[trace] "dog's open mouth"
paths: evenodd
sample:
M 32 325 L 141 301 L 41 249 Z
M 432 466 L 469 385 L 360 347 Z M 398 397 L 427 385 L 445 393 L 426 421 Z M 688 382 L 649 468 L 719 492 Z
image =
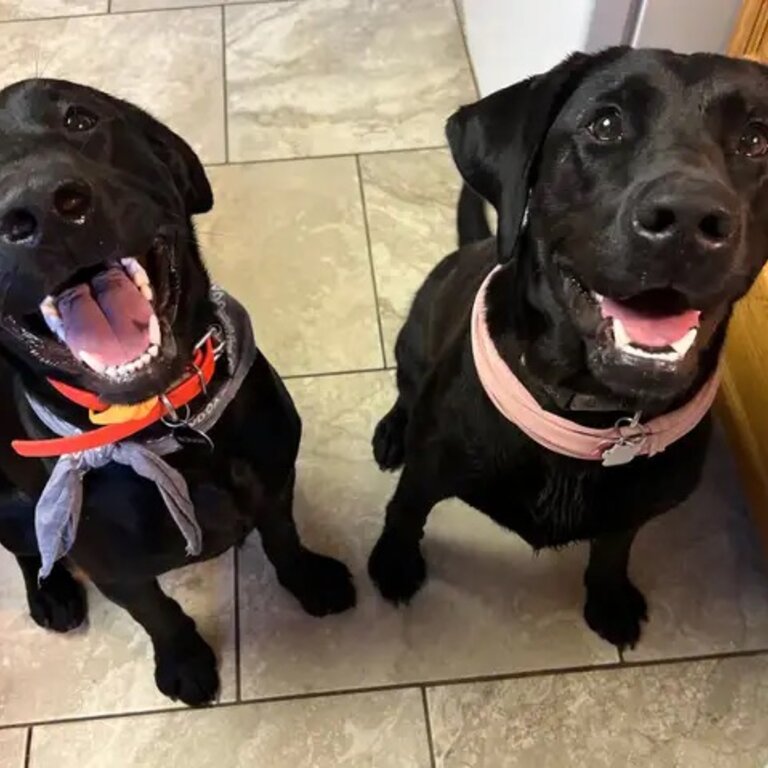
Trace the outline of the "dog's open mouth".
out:
M 616 350 L 631 360 L 632 358 L 671 364 L 681 362 L 694 346 L 699 331 L 701 312 L 689 306 L 684 296 L 676 291 L 670 289 L 647 291 L 622 301 L 594 294 L 602 316 L 610 325 Z
M 55 295 L 46 297 L 40 306 L 40 311 L 48 327 L 60 341 L 68 347 L 73 356 L 97 373 L 115 379 L 125 379 L 150 364 L 153 358 L 158 356 L 161 342 L 160 324 L 154 308 L 154 294 L 147 272 L 137 258 L 122 258 L 119 264 L 108 266 L 92 275 L 79 275 L 83 280 L 67 286 Z
M 142 257 L 119 257 L 86 269 L 79 270 L 40 303 L 38 311 L 18 317 L 6 314 L 2 324 L 38 359 L 60 370 L 73 372 L 84 369 L 109 382 L 124 384 L 154 376 L 165 356 L 175 350 L 171 329 L 178 303 L 179 289 L 174 249 L 164 237 L 158 235 Z

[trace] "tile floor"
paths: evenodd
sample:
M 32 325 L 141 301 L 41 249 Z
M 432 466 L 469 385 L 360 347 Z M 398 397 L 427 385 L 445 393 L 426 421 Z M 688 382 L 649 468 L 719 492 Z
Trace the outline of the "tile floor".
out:
M 768 761 L 768 580 L 724 445 L 714 445 L 704 485 L 690 503 L 642 531 L 631 569 L 650 600 L 652 620 L 639 647 L 624 659 L 585 628 L 581 618 L 583 547 L 534 557 L 525 545 L 459 504 L 447 504 L 431 518 L 425 545 L 432 578 L 409 609 L 396 611 L 377 598 L 365 575 L 365 559 L 377 533 L 394 478 L 378 473 L 369 454 L 369 434 L 393 396 L 392 345 L 413 291 L 429 267 L 452 247 L 457 178 L 443 143 L 441 123 L 454 107 L 476 94 L 452 0 L 285 0 L 257 3 L 166 0 L 0 0 L 0 83 L 38 75 L 69 77 L 108 89 L 145 106 L 188 138 L 208 166 L 218 204 L 198 225 L 212 273 L 248 304 L 261 347 L 286 378 L 305 420 L 296 512 L 307 543 L 346 559 L 357 576 L 358 610 L 323 622 L 309 619 L 279 587 L 255 539 L 239 553 L 171 575 L 164 583 L 192 614 L 221 657 L 222 693 L 218 706 L 193 712 L 173 706 L 153 688 L 150 644 L 127 616 L 90 591 L 90 626 L 63 638 L 44 634 L 25 616 L 22 583 L 9 556 L 0 552 L 0 768 L 268 766 L 272 768 L 477 768 L 591 766 L 763 768 Z

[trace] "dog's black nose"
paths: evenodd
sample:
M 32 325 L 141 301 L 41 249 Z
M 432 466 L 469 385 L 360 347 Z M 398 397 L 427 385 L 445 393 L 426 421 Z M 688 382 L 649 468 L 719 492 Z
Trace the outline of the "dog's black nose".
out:
M 5 197 L 0 213 L 0 239 L 8 244 L 19 246 L 33 246 L 38 242 L 44 229 L 56 228 L 58 222 L 63 225 L 80 224 L 85 223 L 92 208 L 93 196 L 91 188 L 86 182 L 79 180 L 71 180 L 49 184 L 36 184 L 28 188 L 21 187 L 17 193 Z
M 675 189 L 665 189 L 660 185 L 648 191 L 638 202 L 632 215 L 632 227 L 636 235 L 647 243 L 662 246 L 675 239 L 684 245 L 691 245 L 701 250 L 710 251 L 723 248 L 732 242 L 736 232 L 737 216 L 724 192 L 702 186 L 695 187 L 682 184 Z

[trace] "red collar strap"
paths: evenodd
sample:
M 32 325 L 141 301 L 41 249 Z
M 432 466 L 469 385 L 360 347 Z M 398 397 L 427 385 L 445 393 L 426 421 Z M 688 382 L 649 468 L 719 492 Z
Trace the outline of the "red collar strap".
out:
M 166 393 L 148 413 L 142 417 L 121 423 L 110 424 L 72 436 L 39 440 L 16 440 L 11 443 L 13 448 L 20 456 L 42 458 L 79 452 L 116 443 L 137 433 L 167 416 L 174 416 L 173 411 L 186 405 L 205 390 L 214 375 L 216 354 L 210 335 L 201 347 L 196 350 L 192 367 L 192 373 L 173 389 Z M 94 394 L 49 378 L 49 383 L 61 394 L 73 403 L 97 412 L 111 407 L 102 401 Z

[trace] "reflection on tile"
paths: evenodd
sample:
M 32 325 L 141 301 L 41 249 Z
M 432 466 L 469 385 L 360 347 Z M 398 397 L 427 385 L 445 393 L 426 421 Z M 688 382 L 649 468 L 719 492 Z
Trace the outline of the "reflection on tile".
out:
M 221 13 L 216 7 L 198 10 L 90 17 L 19 23 L 0 28 L 0 86 L 38 75 L 81 82 L 107 91 L 142 106 L 186 138 L 208 163 L 224 161 Z
M 443 145 L 443 122 L 459 104 L 474 100 L 474 89 L 452 0 L 389 0 L 385 2 L 359 2 L 355 0 L 304 0 L 300 1 L 226 8 L 226 24 L 230 143 L 233 160 L 363 152 L 375 150 Z
M 198 221 L 203 251 L 214 277 L 243 302 L 250 312 L 258 344 L 282 375 L 382 367 L 373 289 L 356 168 L 353 157 L 216 168 L 210 170 L 216 202 L 212 213 Z
M 108 0 L 0 0 L 0 20 L 6 20 L 28 18 L 38 18 L 64 16 L 73 16 L 89 13 L 105 13 L 108 9 Z
M 25 759 L 26 730 L 20 729 L 13 729 L 6 731 L 0 731 L 0 768 L 23 768 Z
M 537 557 L 519 539 L 495 526 L 488 519 L 456 503 L 444 505 L 432 515 L 424 544 L 431 578 L 409 607 L 399 610 L 386 604 L 372 588 L 366 573 L 366 559 L 382 524 L 384 507 L 394 485 L 394 477 L 380 473 L 371 459 L 370 438 L 375 422 L 391 404 L 394 376 L 389 372 L 290 381 L 305 427 L 298 477 L 296 512 L 306 543 L 320 551 L 342 557 L 352 568 L 359 591 L 358 608 L 343 615 L 317 621 L 304 615 L 289 594 L 279 589 L 258 541 L 251 539 L 241 556 L 240 606 L 242 684 L 244 695 L 252 697 L 423 680 L 429 680 L 617 661 L 616 651 L 589 631 L 581 618 L 583 550 L 575 548 L 559 553 L 544 553 Z
M 0 724 L 131 711 L 172 706 L 171 702 L 155 688 L 152 647 L 144 631 L 120 608 L 108 602 L 94 589 L 89 589 L 89 625 L 66 635 L 50 633 L 38 627 L 28 616 L 21 576 L 14 559 L 4 550 L 0 550 Z M 196 622 L 199 630 L 219 657 L 223 700 L 232 700 L 235 695 L 233 557 L 228 553 L 217 560 L 183 569 L 162 578 L 161 583 Z
M 768 730 L 765 726 L 768 709 L 768 656 L 529 678 L 492 683 L 451 686 L 428 691 L 437 768 L 560 768 L 565 765 L 583 768 L 613 768 L 618 765 L 637 768 L 760 768 L 768 763 Z
M 637 649 L 627 654 L 628 659 L 645 659 L 704 654 L 735 650 L 768 648 L 768 573 L 765 559 L 744 503 L 733 460 L 719 432 L 710 453 L 702 485 L 693 497 L 679 509 L 657 519 L 640 532 L 632 554 L 631 571 L 634 580 L 648 598 L 650 618 Z
M 397 335 L 405 320 L 415 293 L 432 267 L 441 259 L 456 248 L 456 205 L 461 182 L 448 150 L 427 150 L 362 157 L 361 166 L 380 310 L 388 365 L 394 364 L 394 346 Z
M 428 768 L 430 764 L 421 697 L 417 690 L 399 691 L 242 706 L 83 723 L 44 726 L 35 730 L 32 749 L 32 768 L 159 768 L 182 765 L 186 768 L 250 768 L 255 765 L 276 768 Z

